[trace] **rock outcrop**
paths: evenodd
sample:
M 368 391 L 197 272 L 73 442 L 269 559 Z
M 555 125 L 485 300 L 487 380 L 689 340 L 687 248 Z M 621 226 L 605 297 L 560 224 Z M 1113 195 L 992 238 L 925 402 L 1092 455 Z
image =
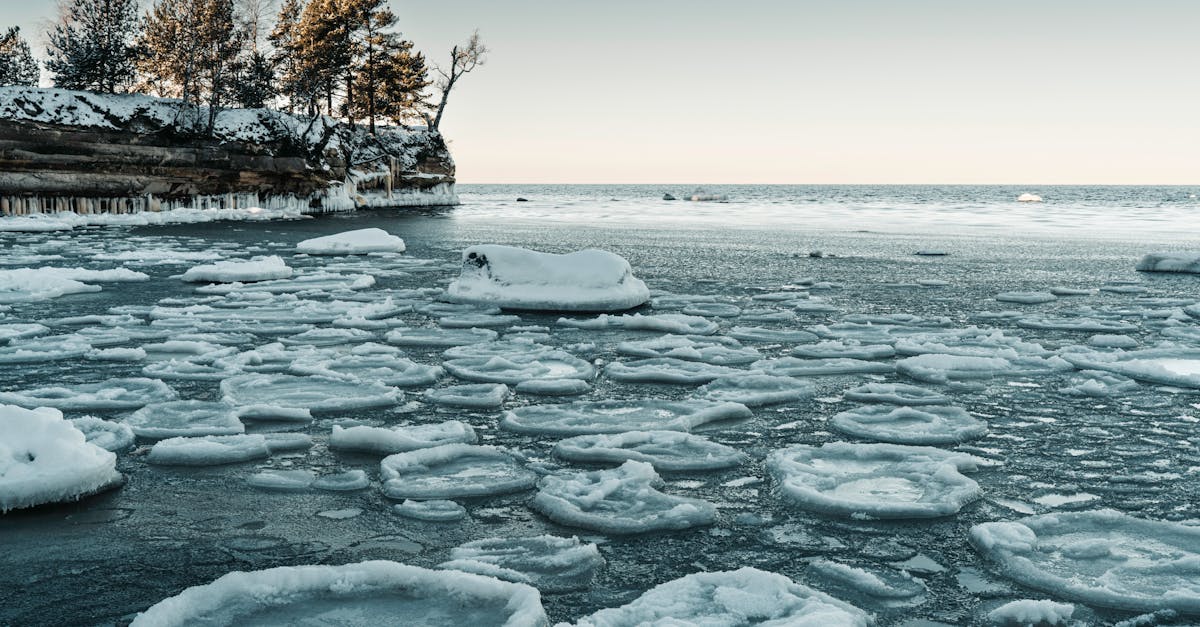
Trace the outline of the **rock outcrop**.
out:
M 270 110 L 220 110 L 209 133 L 207 109 L 185 106 L 182 102 L 135 95 L 112 96 L 55 89 L 0 87 L 0 215 L 73 211 L 77 213 L 127 213 L 182 208 L 293 208 L 309 211 L 335 211 L 367 206 L 390 206 L 456 204 L 453 161 L 439 133 L 387 127 L 375 135 L 328 117 L 304 118 Z

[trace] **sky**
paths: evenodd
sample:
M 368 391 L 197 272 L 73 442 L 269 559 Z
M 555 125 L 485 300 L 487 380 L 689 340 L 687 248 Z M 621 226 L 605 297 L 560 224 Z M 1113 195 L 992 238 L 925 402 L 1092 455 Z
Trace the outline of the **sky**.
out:
M 1195 0 L 906 0 L 721 0 L 392 0 L 403 31 L 433 62 L 447 57 L 451 46 L 477 28 L 491 52 L 485 65 L 463 79 L 448 105 L 443 125 L 463 183 L 886 184 L 1200 184 L 1200 3 Z M 54 0 L 0 0 L 0 25 L 20 24 L 39 48 L 43 21 L 53 14 Z

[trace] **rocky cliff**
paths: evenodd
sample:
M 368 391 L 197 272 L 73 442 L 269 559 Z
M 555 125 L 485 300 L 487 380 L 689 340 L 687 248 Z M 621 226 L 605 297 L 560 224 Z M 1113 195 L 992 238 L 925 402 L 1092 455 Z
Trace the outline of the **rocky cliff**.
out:
M 207 131 L 209 111 L 173 101 L 134 95 L 111 96 L 54 89 L 2 87 L 0 91 L 0 214 L 17 215 L 71 211 L 78 213 L 127 213 L 185 208 L 238 209 L 252 207 L 314 211 L 335 211 L 367 206 L 391 206 L 456 204 L 453 161 L 439 133 L 385 127 L 376 135 L 327 117 L 303 118 L 269 110 L 226 110 L 218 112 L 211 132 Z

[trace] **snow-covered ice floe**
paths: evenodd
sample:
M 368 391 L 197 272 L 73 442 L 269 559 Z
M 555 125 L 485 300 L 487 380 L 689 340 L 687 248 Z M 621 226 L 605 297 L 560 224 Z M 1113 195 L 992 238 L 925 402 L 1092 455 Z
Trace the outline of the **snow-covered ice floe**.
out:
M 583 435 L 562 440 L 555 445 L 553 452 L 557 457 L 576 462 L 609 462 L 622 463 L 628 459 L 649 463 L 658 471 L 695 471 L 721 469 L 738 465 L 746 460 L 746 456 L 737 450 L 702 437 L 677 431 L 628 431 L 623 433 Z
M 623 382 L 658 383 L 692 385 L 710 382 L 717 378 L 747 373 L 743 370 L 695 361 L 686 361 L 679 359 L 662 357 L 643 359 L 626 362 L 611 362 L 605 368 L 605 373 L 608 378 Z
M 538 591 L 530 586 L 452 570 L 431 570 L 388 561 L 369 561 L 337 566 L 322 565 L 281 567 L 249 572 L 231 572 L 210 583 L 186 589 L 179 594 L 159 602 L 137 616 L 132 624 L 138 627 L 180 627 L 200 624 L 218 626 L 249 624 L 333 624 L 363 627 L 386 624 L 429 625 L 433 624 L 520 627 L 546 627 L 548 623 Z
M 995 299 L 1000 302 L 1006 302 L 1022 304 L 1041 304 L 1055 301 L 1057 298 L 1054 294 L 1047 292 L 1003 292 L 995 296 Z
M 436 347 L 440 348 L 461 346 L 493 341 L 500 335 L 495 330 L 474 328 L 468 329 L 444 329 L 429 327 L 418 327 L 414 328 L 400 328 L 387 332 L 386 341 L 391 344 L 415 347 Z
M 504 356 L 495 356 L 465 357 L 443 361 L 443 367 L 455 377 L 470 381 L 497 383 L 516 385 L 525 381 L 567 379 L 589 380 L 595 378 L 596 370 L 592 364 L 569 353 L 557 350 L 511 353 Z
M 1167 272 L 1200 274 L 1200 252 L 1177 252 L 1175 253 L 1154 253 L 1145 255 L 1136 266 L 1136 270 L 1144 272 Z
M 845 391 L 844 396 L 847 400 L 868 403 L 885 403 L 895 405 L 949 405 L 950 399 L 943 394 L 917 386 L 905 384 L 891 383 L 868 383 Z
M 733 366 L 751 363 L 763 357 L 756 349 L 744 347 L 735 339 L 715 336 L 689 336 L 667 335 L 655 339 L 620 342 L 617 346 L 617 352 L 624 355 L 647 358 L 671 358 L 689 361 L 696 361 L 714 365 Z
M 819 359 L 842 358 L 865 360 L 886 359 L 894 356 L 897 351 L 889 344 L 865 344 L 855 341 L 828 340 L 812 344 L 796 347 L 790 352 L 794 356 L 809 359 Z
M 500 423 L 502 429 L 526 434 L 555 435 L 609 434 L 640 430 L 657 430 L 688 431 L 708 423 L 749 418 L 753 414 L 746 406 L 736 403 L 701 400 L 670 401 L 654 399 L 634 400 L 583 401 L 578 402 L 520 407 L 506 412 Z
M 647 286 L 633 275 L 630 265 L 624 258 L 609 252 L 598 250 L 586 250 L 559 255 L 500 245 L 480 245 L 467 248 L 462 254 L 462 268 L 459 278 L 447 287 L 446 297 L 453 302 L 489 304 L 509 309 L 557 311 L 587 311 L 606 312 L 627 310 L 645 303 L 651 298 Z
M 0 392 L 0 402 L 29 408 L 42 407 L 52 407 L 62 410 L 124 410 L 140 408 L 147 404 L 172 400 L 177 397 L 176 392 L 160 380 L 141 378 L 122 378 L 95 383 L 37 388 L 22 391 Z
M 182 280 L 189 282 L 205 282 L 220 283 L 251 282 L 290 278 L 294 272 L 278 255 L 247 260 L 222 261 L 211 264 L 194 266 L 181 275 Z
M 238 417 L 234 407 L 225 403 L 190 400 L 183 400 L 150 404 L 136 411 L 125 419 L 125 424 L 129 426 L 138 437 L 157 439 L 176 437 L 216 435 L 233 435 L 243 433 L 245 429 Z
M 860 609 L 826 594 L 797 583 L 782 575 L 747 567 L 732 571 L 696 573 L 664 583 L 646 592 L 629 604 L 616 608 L 603 609 L 578 621 L 575 627 L 632 627 L 648 625 L 702 625 L 723 626 L 746 625 L 785 625 L 799 627 L 866 627 L 874 622 L 869 614 Z
M 1200 349 L 1190 348 L 1164 348 L 1151 349 L 1123 352 L 1102 352 L 1064 353 L 1062 357 L 1080 369 L 1105 371 L 1142 381 L 1164 385 L 1192 388 L 1200 388 Z
M 45 504 L 76 500 L 82 497 L 119 486 L 124 478 L 115 470 L 116 454 L 88 442 L 84 432 L 71 422 L 64 420 L 61 412 L 51 408 L 26 409 L 10 405 L 0 405 L 0 513 Z
M 999 375 L 1012 374 L 1018 369 L 1009 361 L 999 357 L 991 357 L 969 356 L 929 353 L 906 358 L 896 362 L 896 371 L 919 381 L 936 383 L 987 380 Z
M 405 426 L 378 427 L 364 426 L 343 427 L 339 425 L 333 425 L 329 443 L 330 449 L 356 451 L 386 455 L 456 443 L 472 444 L 477 441 L 476 433 L 470 425 L 459 421 L 451 420 L 446 422 Z
M 531 537 L 490 538 L 469 542 L 451 550 L 451 560 L 443 563 L 439 567 L 490 576 L 507 581 L 529 584 L 541 591 L 558 592 L 585 590 L 590 586 L 597 571 L 606 564 L 595 544 L 581 542 L 577 537 L 566 538 L 548 535 Z
M 761 360 L 752 364 L 752 368 L 770 375 L 793 377 L 875 373 L 880 374 L 893 372 L 895 368 L 891 363 L 848 358 L 802 359 L 791 357 Z
M 502 448 L 465 444 L 447 444 L 392 455 L 382 459 L 381 468 L 385 496 L 395 499 L 442 499 L 485 496 L 523 491 L 532 488 L 537 480 L 537 475 L 526 468 L 522 459 Z
M 509 388 L 505 384 L 491 383 L 457 385 L 448 387 L 427 389 L 423 394 L 423 399 L 433 404 L 454 407 L 484 409 L 501 407 L 510 393 Z
M 681 335 L 696 335 L 705 336 L 714 334 L 720 329 L 719 324 L 703 317 L 669 313 L 652 315 L 628 314 L 619 316 L 603 314 L 594 318 L 580 319 L 559 318 L 558 325 L 574 328 L 594 330 L 617 329 L 629 330 L 652 331 Z
M 920 579 L 905 571 L 879 568 L 868 568 L 851 565 L 826 559 L 816 559 L 809 563 L 809 572 L 821 581 L 821 585 L 826 589 L 835 592 L 838 596 L 853 599 L 862 599 L 866 604 L 890 607 L 900 607 L 917 605 L 923 602 L 928 588 Z
M 373 253 L 402 253 L 406 248 L 403 239 L 378 228 L 365 228 L 301 241 L 296 247 L 296 253 L 319 255 L 355 255 Z
M 836 430 L 849 435 L 871 440 L 896 444 L 935 445 L 955 444 L 987 435 L 988 423 L 975 418 L 961 408 L 948 406 L 897 406 L 880 404 L 863 406 L 838 413 L 830 419 L 830 425 Z
M 330 359 L 320 359 L 315 361 L 301 360 L 293 362 L 288 369 L 290 373 L 300 375 L 309 375 L 353 381 L 361 383 L 375 383 L 388 386 L 405 387 L 415 387 L 433 384 L 445 376 L 445 370 L 440 366 L 421 364 L 400 356 L 383 353 L 344 355 Z
M 20 268 L 0 270 L 0 305 L 45 301 L 67 295 L 102 291 L 101 287 L 91 283 L 121 281 L 143 281 L 149 279 L 148 275 L 123 268 L 119 269 L 98 271 L 81 268 L 63 268 L 44 267 L 40 268 Z
M 204 466 L 230 464 L 265 458 L 277 452 L 307 449 L 313 445 L 310 437 L 303 434 L 240 434 L 236 435 L 187 437 L 177 437 L 160 440 L 151 449 L 147 457 L 149 463 L 161 465 Z
M 757 327 L 736 326 L 728 332 L 729 337 L 742 341 L 768 343 L 790 343 L 813 342 L 818 340 L 819 336 L 809 331 L 794 329 L 773 329 Z
M 978 468 L 986 462 L 978 457 L 929 447 L 833 442 L 819 446 L 799 445 L 773 452 L 767 459 L 767 466 L 785 500 L 805 509 L 831 515 L 859 518 L 926 518 L 952 515 L 981 496 L 979 484 L 959 472 Z
M 792 402 L 811 398 L 815 392 L 815 386 L 809 382 L 791 377 L 777 376 L 751 373 L 720 377 L 699 388 L 698 393 L 711 400 L 739 403 L 751 407 Z
M 446 500 L 427 500 L 423 501 L 407 499 L 401 503 L 393 506 L 393 511 L 403 517 L 430 522 L 448 522 L 461 520 L 467 517 L 466 509 L 454 501 Z
M 586 528 L 605 533 L 623 534 L 686 528 L 711 524 L 716 520 L 716 508 L 708 501 L 665 494 L 655 489 L 662 481 L 649 463 L 628 460 L 617 469 L 549 475 L 537 482 L 539 490 L 532 502 L 532 506 L 559 524 Z
M 1076 608 L 1071 604 L 1067 604 L 1046 600 L 1021 599 L 1009 602 L 990 611 L 987 615 L 988 620 L 993 624 L 1011 626 L 1023 626 L 1028 625 L 1051 626 L 1068 624 Z
M 1169 610 L 1200 616 L 1200 527 L 1133 517 L 1111 509 L 1038 515 L 1011 522 L 991 522 L 972 526 L 969 536 L 973 545 L 1005 575 L 1021 584 L 1091 605 L 1143 612 Z
M 225 402 L 237 406 L 239 418 L 247 418 L 308 421 L 313 412 L 332 412 L 394 405 L 403 395 L 399 389 L 377 383 L 366 383 L 311 376 L 302 377 L 276 374 L 244 374 L 223 380 L 220 386 Z
M 134 432 L 126 424 L 102 419 L 92 416 L 85 416 L 69 420 L 73 426 L 83 432 L 87 441 L 108 451 L 115 452 L 126 450 L 134 444 L 135 438 Z

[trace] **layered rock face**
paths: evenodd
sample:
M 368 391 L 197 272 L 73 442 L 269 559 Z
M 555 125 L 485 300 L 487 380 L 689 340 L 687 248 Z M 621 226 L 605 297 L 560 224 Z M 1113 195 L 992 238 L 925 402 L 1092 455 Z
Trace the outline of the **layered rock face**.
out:
M 290 207 L 314 211 L 348 210 L 356 207 L 455 204 L 454 163 L 439 133 L 385 127 L 376 135 L 329 118 L 303 118 L 269 110 L 224 110 L 217 114 L 210 134 L 208 110 L 188 107 L 179 102 L 134 95 L 109 96 L 55 89 L 4 87 L 0 89 L 0 214 L 19 215 L 38 212 L 123 213 L 190 207 L 199 208 Z

